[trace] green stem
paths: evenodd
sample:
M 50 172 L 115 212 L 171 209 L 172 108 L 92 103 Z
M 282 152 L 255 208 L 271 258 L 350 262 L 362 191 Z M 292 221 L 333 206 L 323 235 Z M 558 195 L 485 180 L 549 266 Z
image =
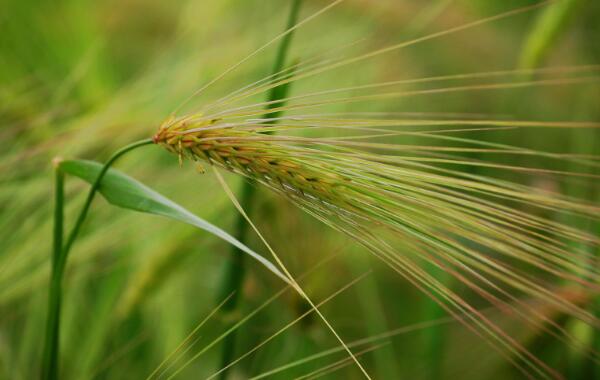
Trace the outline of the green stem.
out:
M 49 289 L 48 312 L 46 327 L 45 345 L 44 350 L 42 368 L 42 379 L 46 380 L 58 378 L 58 365 L 57 350 L 59 334 L 59 321 L 60 313 L 58 313 L 61 303 L 60 279 L 58 276 L 57 265 L 60 260 L 63 235 L 64 205 L 64 174 L 60 169 L 57 162 L 55 169 L 55 185 L 54 216 L 53 239 L 52 272 Z
M 236 308 L 241 295 L 241 290 L 246 271 L 245 254 L 235 247 L 232 250 L 232 259 L 225 270 L 223 285 L 219 294 L 219 303 L 227 296 L 232 295 L 223 306 L 223 312 L 227 315 L 232 315 Z M 277 51 L 272 74 L 276 74 L 283 70 L 291 42 L 293 33 L 289 33 L 282 40 Z M 236 334 L 234 330 L 224 341 L 221 359 L 221 368 L 226 367 L 232 360 L 235 352 Z M 244 182 L 240 202 L 249 215 L 255 199 L 255 188 L 250 182 Z M 248 226 L 243 216 L 239 215 L 236 224 L 235 237 L 244 244 L 247 242 Z M 286 30 L 292 28 L 297 22 L 302 0 L 293 0 L 287 22 Z M 286 97 L 289 86 L 283 85 L 272 88 L 268 96 L 268 101 L 272 102 Z M 272 112 L 265 115 L 266 118 L 277 118 L 281 112 Z M 228 370 L 224 370 L 218 377 L 222 380 L 227 380 Z M 266 112 L 276 106 L 280 108 L 281 104 L 270 103 L 266 108 Z M 277 75 L 272 79 L 277 81 Z
M 54 236 L 51 275 L 48 302 L 48 309 L 41 378 L 45 380 L 59 380 L 59 363 L 60 319 L 62 296 L 62 281 L 69 252 L 78 235 L 87 215 L 92 202 L 104 176 L 117 159 L 133 149 L 153 143 L 151 139 L 146 139 L 128 145 L 114 153 L 105 164 L 89 191 L 82 209 L 70 234 L 63 248 L 62 245 L 63 238 L 64 174 L 60 169 L 60 164 L 56 165 L 54 229 Z

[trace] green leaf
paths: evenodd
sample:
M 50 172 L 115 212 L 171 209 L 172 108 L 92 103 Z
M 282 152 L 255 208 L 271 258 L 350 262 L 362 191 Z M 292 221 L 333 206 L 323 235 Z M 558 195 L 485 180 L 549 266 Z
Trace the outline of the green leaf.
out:
M 583 9 L 583 3 L 587 0 L 562 0 L 550 5 L 540 14 L 531 29 L 524 43 L 519 61 L 519 67 L 526 69 L 530 69 L 538 67 L 540 63 L 546 56 L 562 32 L 568 25 L 577 11 Z
M 216 226 L 195 215 L 186 209 L 134 179 L 114 169 L 109 169 L 102 181 L 98 190 L 109 203 L 119 207 L 149 214 L 159 215 L 189 224 L 214 235 L 243 251 L 262 264 L 268 269 L 287 283 L 289 282 L 285 275 L 280 272 L 274 264 L 249 248 L 228 233 Z M 59 165 L 60 170 L 71 175 L 78 177 L 91 184 L 95 181 L 102 168 L 101 164 L 93 161 L 83 160 L 64 160 Z

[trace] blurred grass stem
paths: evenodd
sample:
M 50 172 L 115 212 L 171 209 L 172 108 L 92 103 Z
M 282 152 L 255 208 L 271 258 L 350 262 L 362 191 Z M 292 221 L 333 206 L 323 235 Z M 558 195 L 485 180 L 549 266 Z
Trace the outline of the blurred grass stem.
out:
M 221 291 L 218 299 L 224 299 L 223 295 L 233 294 L 222 308 L 225 315 L 233 313 L 236 308 L 242 292 L 241 290 L 246 271 L 245 256 L 239 249 L 234 247 L 232 251 L 231 260 L 225 270 L 225 276 Z M 271 89 L 268 96 L 268 103 L 265 108 L 267 113 L 265 118 L 274 119 L 280 116 L 281 111 L 267 112 L 280 104 L 274 102 L 285 98 L 289 88 L 289 84 L 284 84 Z M 283 70 L 292 40 L 293 33 L 288 33 L 281 41 L 277 50 L 272 73 L 276 74 Z M 234 358 L 236 339 L 236 333 L 234 330 L 224 341 L 220 368 L 225 368 Z M 240 202 L 250 215 L 251 207 L 255 201 L 256 188 L 249 182 L 244 182 L 242 186 Z M 244 217 L 240 214 L 236 220 L 235 237 L 241 242 L 246 245 L 249 228 Z M 302 0 L 292 0 L 290 11 L 287 22 L 286 30 L 292 29 L 297 22 Z M 227 379 L 229 369 L 225 369 L 218 377 L 222 380 Z M 277 74 L 272 81 L 277 82 Z

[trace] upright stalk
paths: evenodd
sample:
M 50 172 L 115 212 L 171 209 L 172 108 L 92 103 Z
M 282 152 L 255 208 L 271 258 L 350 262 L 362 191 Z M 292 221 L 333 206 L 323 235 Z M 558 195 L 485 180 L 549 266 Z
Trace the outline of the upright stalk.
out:
M 59 160 L 54 161 L 55 186 L 54 193 L 54 219 L 53 234 L 52 273 L 49 288 L 48 311 L 46 326 L 45 344 L 44 348 L 42 368 L 42 379 L 47 380 L 58 378 L 58 351 L 60 307 L 61 305 L 61 282 L 57 268 L 60 259 L 61 253 L 63 234 L 64 200 L 64 174 L 59 167 Z
M 105 174 L 115 161 L 126 153 L 138 147 L 151 144 L 152 139 L 146 139 L 128 145 L 114 153 L 105 164 L 88 193 L 87 198 L 72 230 L 64 246 L 63 247 L 64 195 L 64 174 L 61 170 L 59 161 L 55 162 L 55 199 L 53 251 L 48 301 L 48 309 L 43 357 L 41 379 L 46 380 L 59 380 L 59 360 L 60 322 L 62 295 L 62 282 L 69 252 L 78 235 L 87 215 L 92 202 Z
M 246 270 L 245 265 L 245 254 L 237 248 L 233 247 L 231 253 L 232 258 L 225 270 L 224 278 L 218 302 L 232 295 L 224 305 L 222 309 L 225 315 L 231 315 L 237 307 Z M 283 105 L 275 102 L 286 97 L 290 85 L 282 85 L 271 89 L 268 96 L 269 103 L 266 107 L 265 119 L 277 118 L 281 111 L 267 112 L 271 109 Z M 272 71 L 272 75 L 281 72 L 284 68 L 293 34 L 289 33 L 280 41 Z M 235 352 L 236 338 L 236 331 L 232 331 L 224 341 L 221 359 L 221 368 L 226 367 L 232 360 Z M 252 206 L 255 202 L 255 188 L 250 182 L 244 182 L 241 191 L 240 203 L 249 215 L 252 211 Z M 246 245 L 249 228 L 243 216 L 239 215 L 236 221 L 235 237 L 242 243 Z M 290 11 L 286 27 L 287 31 L 296 24 L 301 6 L 302 0 L 292 0 Z M 219 379 L 226 380 L 228 375 L 228 369 L 221 372 Z M 274 75 L 273 81 L 277 80 L 278 76 Z

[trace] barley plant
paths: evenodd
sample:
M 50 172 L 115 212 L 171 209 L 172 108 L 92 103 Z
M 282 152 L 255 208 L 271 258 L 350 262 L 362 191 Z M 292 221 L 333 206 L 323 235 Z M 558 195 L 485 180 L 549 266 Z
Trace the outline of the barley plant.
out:
M 590 0 L 433 1 L 295 0 L 32 2 L 7 0 L 0 15 L 0 112 L 2 155 L 0 286 L 0 379 L 360 379 L 600 379 L 600 81 L 600 4 Z

